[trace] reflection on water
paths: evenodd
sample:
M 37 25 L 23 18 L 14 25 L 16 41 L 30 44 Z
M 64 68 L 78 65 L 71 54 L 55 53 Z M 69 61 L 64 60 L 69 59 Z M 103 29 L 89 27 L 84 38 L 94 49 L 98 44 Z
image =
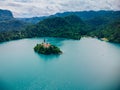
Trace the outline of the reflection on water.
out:
M 45 55 L 36 53 L 37 56 L 43 60 L 47 61 L 50 60 L 55 60 L 61 56 L 59 55 Z

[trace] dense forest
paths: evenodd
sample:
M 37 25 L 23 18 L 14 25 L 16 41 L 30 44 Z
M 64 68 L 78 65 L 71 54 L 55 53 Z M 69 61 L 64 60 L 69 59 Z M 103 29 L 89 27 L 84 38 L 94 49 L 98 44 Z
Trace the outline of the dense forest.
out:
M 0 13 L 1 13 L 5 14 L 5 15 L 0 14 L 2 18 L 0 18 L 0 42 L 19 39 L 23 38 L 42 37 L 58 37 L 74 39 L 80 39 L 82 35 L 83 36 L 90 36 L 100 38 L 106 38 L 111 42 L 115 42 L 120 43 L 120 11 L 100 11 L 94 12 L 96 11 L 80 12 L 73 12 L 59 13 L 54 15 L 48 16 L 50 17 L 45 17 L 41 19 L 39 18 L 40 21 L 37 20 L 38 23 L 35 24 L 35 18 L 34 20 L 34 24 L 26 22 L 24 21 L 27 19 L 22 20 L 18 19 L 15 19 L 9 11 L 7 11 L 7 16 L 5 16 L 6 14 L 5 11 L 1 11 Z M 32 21 L 33 19 L 34 18 L 30 19 L 28 19 Z
M 44 44 L 38 44 L 34 47 L 34 51 L 38 53 L 47 55 L 52 54 L 62 54 L 62 51 L 57 47 L 53 45 L 51 45 L 48 47 L 44 47 Z
M 106 25 L 102 28 L 99 30 L 99 29 L 91 32 L 90 31 L 89 36 L 95 37 L 95 36 L 99 38 L 106 38 L 111 42 L 113 42 L 120 43 L 120 20 L 119 22 L 120 19 L 119 19 L 117 20 L 116 20 L 112 22 L 107 25 Z
M 36 36 L 38 37 L 42 35 L 43 36 L 56 37 L 69 38 L 76 39 L 80 39 L 82 32 L 85 28 L 85 24 L 84 23 L 79 17 L 72 15 L 65 17 L 55 17 L 46 19 L 31 27 L 31 26 L 27 28 L 26 32 L 27 31 L 32 31 L 31 36 L 35 35 Z
M 85 23 L 78 17 L 74 15 L 69 15 L 71 16 L 61 17 L 56 17 L 48 18 L 40 22 L 35 25 L 29 25 L 25 30 L 13 31 L 1 32 L 0 39 L 1 42 L 4 41 L 19 39 L 24 38 L 41 37 L 60 37 L 64 38 L 79 39 L 81 38 L 81 35 L 85 33 L 84 30 L 86 27 Z

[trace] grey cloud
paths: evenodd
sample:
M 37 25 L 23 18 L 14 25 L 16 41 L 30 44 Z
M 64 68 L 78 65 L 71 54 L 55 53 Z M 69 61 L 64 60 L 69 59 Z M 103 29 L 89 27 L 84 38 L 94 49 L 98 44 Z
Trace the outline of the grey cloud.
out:
M 3 9 L 8 9 L 12 11 L 13 11 L 14 16 L 17 17 L 26 17 L 39 16 L 50 15 L 58 12 L 71 11 L 75 11 L 92 10 L 120 10 L 120 0 L 98 0 L 100 1 L 96 0 L 0 0 L 0 5 L 1 3 L 0 8 Z
M 20 7 L 22 5 L 13 3 L 9 3 L 6 5 L 14 7 Z
M 16 2 L 25 2 L 23 3 L 27 2 L 25 3 L 30 2 L 33 0 L 13 0 Z

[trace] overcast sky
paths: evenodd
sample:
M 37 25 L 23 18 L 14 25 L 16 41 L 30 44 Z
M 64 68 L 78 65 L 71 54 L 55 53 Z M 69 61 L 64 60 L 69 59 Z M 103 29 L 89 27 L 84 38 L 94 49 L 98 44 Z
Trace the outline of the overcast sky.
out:
M 91 10 L 120 10 L 120 0 L 0 0 L 0 9 L 7 9 L 12 11 L 15 18 L 16 17 L 27 17 L 40 16 L 44 16 L 54 14 L 58 12 L 73 11 L 81 11 L 88 10 L 86 11 Z

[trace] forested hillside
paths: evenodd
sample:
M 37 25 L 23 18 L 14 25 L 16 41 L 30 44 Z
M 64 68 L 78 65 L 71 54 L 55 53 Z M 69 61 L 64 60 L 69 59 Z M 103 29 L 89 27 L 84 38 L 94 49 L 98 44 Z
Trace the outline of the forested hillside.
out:
M 18 20 L 14 18 L 11 11 L 7 10 L 1 10 L 0 8 L 0 32 L 4 32 L 8 31 L 6 32 L 11 31 L 16 31 L 25 30 L 25 27 L 27 27 L 28 23 Z
M 0 22 L 3 21 L 13 19 L 13 15 L 11 11 L 7 10 L 4 10 L 0 9 Z
M 35 25 L 28 27 L 26 31 L 31 32 L 30 34 L 29 32 L 29 37 L 35 36 L 39 37 L 40 36 L 57 37 L 68 38 L 76 39 L 80 39 L 81 38 L 82 30 L 83 32 L 86 27 L 85 24 L 79 17 L 72 15 L 69 16 L 65 17 L 55 17 L 46 19 L 42 21 Z
M 94 11 L 72 12 L 58 13 L 54 15 L 47 17 L 46 17 L 42 20 L 35 24 L 36 21 L 32 24 L 15 19 L 10 12 L 11 11 L 7 11 L 6 13 L 0 14 L 1 15 L 0 18 L 0 42 L 12 40 L 24 38 L 41 37 L 57 37 L 75 39 L 80 39 L 82 35 L 83 36 L 89 36 L 101 38 L 106 38 L 111 42 L 115 42 L 120 43 L 120 11 Z M 5 16 L 2 20 L 1 16 L 2 17 Z M 5 14 L 8 13 L 8 15 Z M 31 20 L 30 18 L 29 20 Z
M 99 38 L 106 38 L 111 42 L 113 42 L 120 43 L 120 19 L 116 19 L 118 20 L 115 20 L 112 22 L 106 25 L 100 29 L 90 32 L 89 35 L 94 37 L 95 36 Z

